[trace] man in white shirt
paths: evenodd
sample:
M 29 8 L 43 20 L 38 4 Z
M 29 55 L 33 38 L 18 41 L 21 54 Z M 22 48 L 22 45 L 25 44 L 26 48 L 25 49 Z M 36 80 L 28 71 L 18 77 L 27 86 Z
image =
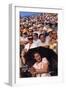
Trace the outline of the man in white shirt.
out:
M 22 59 L 23 64 L 25 64 L 26 61 L 24 55 L 25 57 L 26 51 L 27 53 L 29 49 L 36 48 L 37 46 L 37 44 L 35 43 L 33 43 L 33 37 L 34 36 L 30 35 L 28 37 L 28 42 L 25 46 L 21 53 Z
M 41 42 L 40 41 L 40 46 L 48 48 L 47 47 L 49 46 L 47 42 L 46 43 L 46 39 L 44 35 L 45 34 L 40 34 L 39 38 Z
M 35 43 L 33 43 L 33 37 L 34 36 L 30 35 L 28 37 L 28 44 L 25 45 L 25 50 L 29 51 L 28 50 L 30 49 L 38 47 L 37 46 L 37 44 Z
M 37 33 L 33 33 L 33 43 L 37 44 L 37 48 L 38 47 L 40 46 L 40 42 L 41 42 L 39 38 L 38 39 L 38 34 Z

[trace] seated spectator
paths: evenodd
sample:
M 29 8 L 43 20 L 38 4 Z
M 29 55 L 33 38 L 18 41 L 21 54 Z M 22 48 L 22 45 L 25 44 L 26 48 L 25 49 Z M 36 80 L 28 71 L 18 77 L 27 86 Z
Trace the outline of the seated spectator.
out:
M 55 52 L 57 52 L 57 41 L 56 40 L 52 38 L 50 41 L 49 48 L 53 50 Z
M 28 42 L 27 34 L 25 33 L 23 33 L 21 37 L 20 35 L 20 41 L 21 45 L 26 45 Z
M 36 45 L 37 43 L 37 47 L 40 46 L 40 41 L 38 37 L 38 34 L 37 33 L 33 33 L 33 41 Z
M 28 44 L 25 45 L 25 48 L 27 51 L 32 48 L 36 48 L 37 46 L 37 44 L 33 43 L 33 37 L 34 36 L 30 35 L 28 37 Z
M 44 34 L 40 34 L 39 38 L 41 42 L 40 41 L 40 46 L 48 48 L 47 47 L 49 46 L 48 43 L 46 43 L 45 35 Z
M 28 30 L 28 35 L 33 35 L 33 28 L 31 26 Z
M 39 77 L 50 76 L 49 72 L 48 71 L 48 67 L 49 63 L 46 57 L 42 58 L 38 52 L 35 52 L 34 54 L 34 58 L 36 61 L 36 62 L 30 69 L 31 74 L 34 76 Z
M 52 28 L 48 28 L 46 32 L 47 36 L 46 34 L 46 42 L 49 46 L 50 40 L 52 37 L 52 32 L 53 32 Z

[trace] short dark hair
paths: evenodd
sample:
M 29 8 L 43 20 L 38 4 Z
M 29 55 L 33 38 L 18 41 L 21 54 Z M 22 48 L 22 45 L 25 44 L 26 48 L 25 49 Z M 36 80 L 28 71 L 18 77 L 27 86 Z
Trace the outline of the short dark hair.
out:
M 34 33 L 32 34 L 38 37 L 38 34 L 36 33 Z
M 34 56 L 36 53 L 40 54 L 39 51 L 35 51 L 33 54 L 33 59 L 34 57 Z
M 44 34 L 40 34 L 39 36 L 39 40 L 42 35 L 45 37 L 45 35 Z

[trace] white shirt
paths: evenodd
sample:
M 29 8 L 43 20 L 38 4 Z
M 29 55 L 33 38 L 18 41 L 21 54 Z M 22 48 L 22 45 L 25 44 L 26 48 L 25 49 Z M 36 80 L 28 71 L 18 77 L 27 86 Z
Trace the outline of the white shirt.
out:
M 38 38 L 37 40 L 33 40 L 33 44 L 34 42 L 37 46 L 38 48 L 40 46 L 40 42 L 41 42 Z
M 46 36 L 46 44 L 48 44 L 49 46 L 50 40 L 50 36 Z
M 28 51 L 30 49 L 38 47 L 37 46 L 37 44 L 33 43 L 32 42 L 31 47 L 29 43 L 25 45 L 25 49 Z
M 48 45 L 48 43 L 46 42 L 40 42 L 40 45 L 38 46 L 43 46 L 44 47 Z

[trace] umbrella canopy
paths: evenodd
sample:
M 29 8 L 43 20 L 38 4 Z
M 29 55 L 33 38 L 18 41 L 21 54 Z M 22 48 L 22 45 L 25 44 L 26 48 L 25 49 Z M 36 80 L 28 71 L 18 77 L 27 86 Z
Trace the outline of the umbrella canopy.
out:
M 46 57 L 48 59 L 49 63 L 49 73 L 50 71 L 52 76 L 57 76 L 58 74 L 58 57 L 56 53 L 52 50 L 48 48 L 41 47 L 37 47 L 37 48 L 30 49 L 27 53 L 26 58 L 25 56 L 26 60 L 26 64 L 27 63 L 29 67 L 33 67 L 31 66 L 36 62 L 33 57 L 34 52 L 39 52 L 41 56 L 42 57 Z

